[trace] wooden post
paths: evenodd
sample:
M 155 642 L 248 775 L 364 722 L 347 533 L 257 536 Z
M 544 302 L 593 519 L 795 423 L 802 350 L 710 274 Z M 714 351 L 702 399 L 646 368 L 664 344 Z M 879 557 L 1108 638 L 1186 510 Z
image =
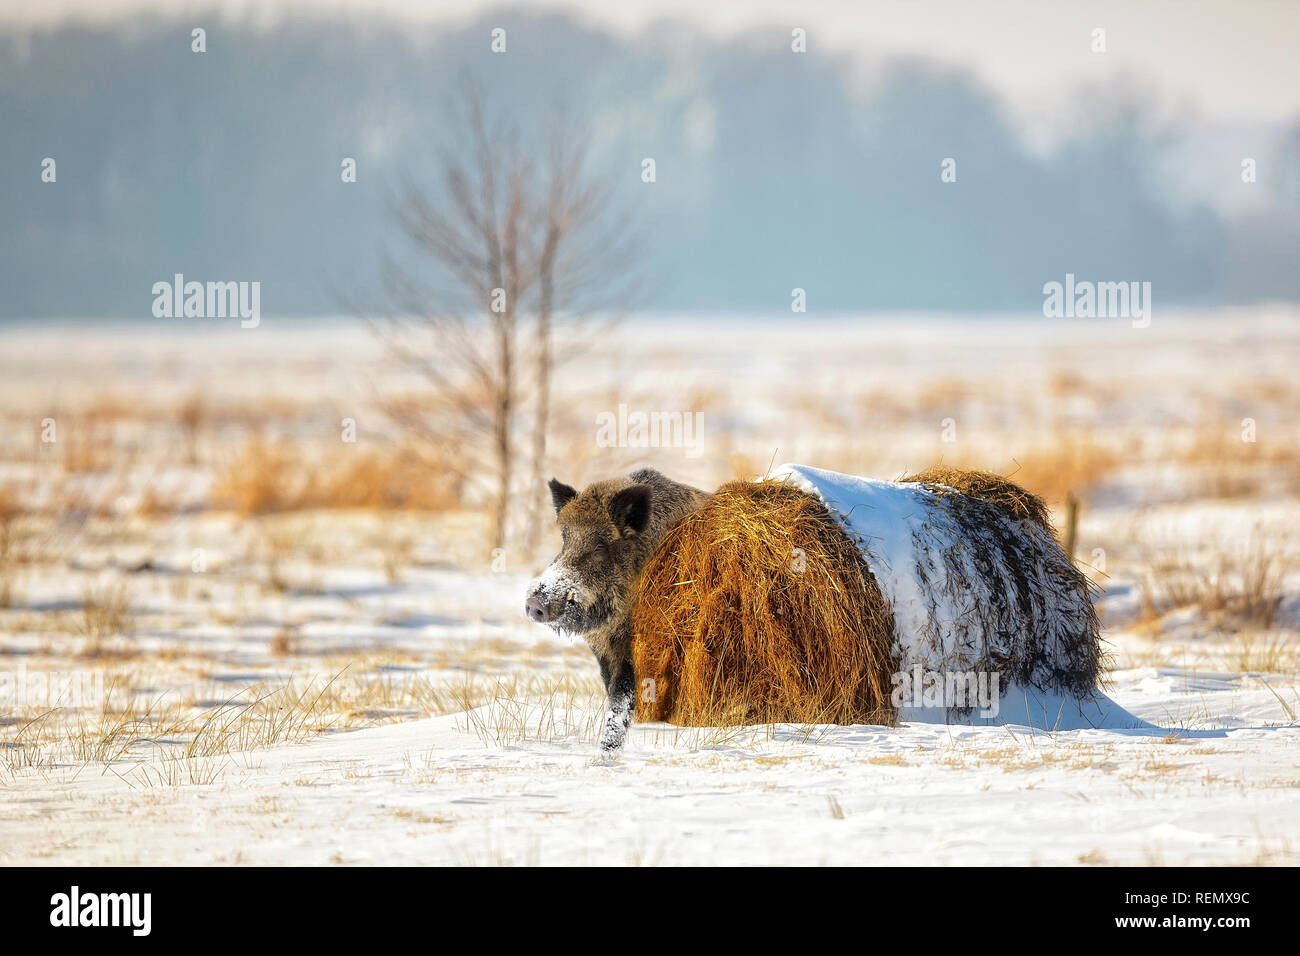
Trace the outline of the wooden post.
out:
M 1077 528 L 1079 505 L 1079 500 L 1072 491 L 1067 494 L 1066 503 L 1067 513 L 1063 549 L 1073 563 L 1077 536 Z

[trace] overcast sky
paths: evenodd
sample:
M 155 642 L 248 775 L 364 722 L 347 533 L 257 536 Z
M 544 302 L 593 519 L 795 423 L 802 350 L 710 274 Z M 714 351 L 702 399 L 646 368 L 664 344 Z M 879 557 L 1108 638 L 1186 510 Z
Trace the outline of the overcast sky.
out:
M 1144 97 L 1213 122 L 1270 122 L 1300 115 L 1300 0 L 1096 0 L 1076 3 L 1033 0 L 621 0 L 515 0 L 507 7 L 565 11 L 619 32 L 635 32 L 664 17 L 681 19 L 717 36 L 763 28 L 806 28 L 810 50 L 857 51 L 868 70 L 873 54 L 922 54 L 969 68 L 1004 97 L 1028 125 L 1053 124 L 1053 115 L 1079 87 L 1120 74 L 1140 85 Z M 385 14 L 428 21 L 473 19 L 504 4 L 487 0 L 214 0 L 201 3 L 159 0 L 0 0 L 0 22 L 44 26 L 72 19 L 110 20 L 131 14 L 160 11 L 203 19 L 218 7 L 225 16 L 256 21 L 347 14 L 362 18 Z M 1093 28 L 1106 29 L 1106 54 L 1090 52 Z

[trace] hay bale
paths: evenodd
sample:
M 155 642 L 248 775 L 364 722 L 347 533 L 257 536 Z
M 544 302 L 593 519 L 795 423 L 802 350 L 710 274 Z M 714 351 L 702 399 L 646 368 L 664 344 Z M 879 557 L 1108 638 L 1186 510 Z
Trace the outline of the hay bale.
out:
M 899 478 L 899 482 L 924 484 L 938 495 L 958 493 L 985 501 L 996 506 L 1012 517 L 1021 520 L 1031 520 L 1051 532 L 1050 514 L 1043 500 L 1000 475 L 987 471 L 958 469 L 937 465 L 917 473 Z
M 690 515 L 666 536 L 643 570 L 632 618 L 634 666 L 641 688 L 654 687 L 653 700 L 639 694 L 637 720 L 694 725 L 714 725 L 765 722 L 892 723 L 891 679 L 897 668 L 892 615 L 857 546 L 816 496 L 781 482 L 737 482 L 722 486 L 706 506 Z
M 1104 664 L 1091 584 L 1059 547 L 1041 500 L 994 473 L 931 469 L 899 482 L 883 482 L 788 464 L 767 481 L 725 484 L 709 503 L 668 533 L 643 570 L 632 615 L 634 666 L 643 691 L 637 719 L 703 726 L 761 722 L 891 723 L 899 716 L 891 698 L 895 676 L 917 671 L 940 675 L 998 675 L 1001 695 L 1032 688 L 1088 700 L 1097 692 Z M 947 717 L 963 720 L 973 708 L 956 703 L 946 708 Z M 655 696 L 644 698 L 649 678 Z

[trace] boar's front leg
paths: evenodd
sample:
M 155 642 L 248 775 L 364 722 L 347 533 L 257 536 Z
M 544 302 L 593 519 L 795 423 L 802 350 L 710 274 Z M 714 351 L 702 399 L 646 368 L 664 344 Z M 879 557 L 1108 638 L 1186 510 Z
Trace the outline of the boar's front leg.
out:
M 607 696 L 607 708 L 600 743 L 601 752 L 614 752 L 622 747 L 632 719 L 635 703 L 635 677 L 632 662 L 629 636 L 626 640 L 613 642 L 606 656 L 600 658 L 601 675 L 606 684 Z

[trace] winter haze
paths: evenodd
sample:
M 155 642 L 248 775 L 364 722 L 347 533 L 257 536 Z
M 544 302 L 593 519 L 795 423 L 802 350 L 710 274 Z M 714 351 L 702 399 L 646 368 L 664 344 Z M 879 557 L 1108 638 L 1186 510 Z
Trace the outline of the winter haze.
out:
M 814 288 L 819 309 L 1036 310 L 1044 281 L 1066 274 L 1152 282 L 1163 304 L 1241 303 L 1300 298 L 1300 101 L 1277 91 L 1300 88 L 1294 56 L 1242 56 L 1254 43 L 1271 52 L 1282 34 L 1264 15 L 1286 5 L 1244 5 L 1227 25 L 1177 4 L 1178 30 L 1126 15 L 1021 20 L 1021 6 L 994 5 L 977 17 L 963 4 L 940 5 L 928 33 L 890 4 L 870 18 L 816 5 L 790 22 L 777 6 L 752 5 L 732 31 L 693 21 L 686 5 L 668 17 L 613 18 L 572 6 L 472 7 L 442 18 L 393 3 L 393 18 L 314 6 L 308 18 L 288 4 L 255 15 L 243 5 L 181 13 L 168 4 L 68 5 L 66 20 L 11 14 L 0 30 L 0 159 L 6 223 L 0 261 L 4 316 L 147 316 L 153 279 L 174 273 L 259 278 L 267 315 L 339 312 L 339 284 L 355 302 L 379 283 L 380 248 L 391 238 L 394 200 L 408 181 L 428 182 L 452 91 L 465 75 L 483 82 L 490 100 L 536 116 L 560 101 L 589 128 L 595 160 L 611 171 L 617 200 L 644 224 L 642 308 L 780 310 L 794 285 Z M 45 156 L 60 158 L 60 190 L 31 188 Z M 956 189 L 934 190 L 943 158 L 959 158 Z M 355 188 L 339 189 L 338 157 L 358 159 Z M 483 56 L 493 27 L 512 37 L 506 56 Z M 793 26 L 809 30 L 807 56 L 787 56 Z M 658 163 L 656 188 L 642 189 L 639 163 L 647 155 Z M 207 24 L 208 52 L 191 53 L 189 31 Z M 1108 51 L 1090 53 L 1090 30 L 1108 25 Z M 1242 183 L 1242 159 L 1257 161 L 1258 181 Z M 1048 84 L 1042 57 L 1047 50 L 1057 72 Z

